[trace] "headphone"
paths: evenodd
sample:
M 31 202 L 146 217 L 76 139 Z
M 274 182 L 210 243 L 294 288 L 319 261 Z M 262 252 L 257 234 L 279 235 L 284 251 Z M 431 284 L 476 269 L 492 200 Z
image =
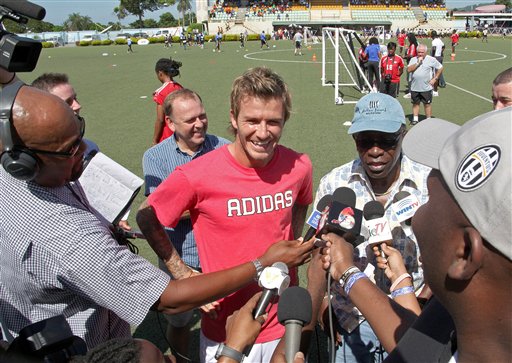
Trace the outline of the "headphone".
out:
M 0 163 L 5 170 L 16 179 L 27 181 L 34 179 L 39 171 L 39 164 L 36 155 L 29 150 L 19 146 L 14 146 L 11 130 L 12 124 L 11 125 L 12 108 L 17 95 L 21 87 L 25 85 L 21 80 L 4 87 L 0 93 L 0 140 L 2 144 L 2 150 L 0 154 Z

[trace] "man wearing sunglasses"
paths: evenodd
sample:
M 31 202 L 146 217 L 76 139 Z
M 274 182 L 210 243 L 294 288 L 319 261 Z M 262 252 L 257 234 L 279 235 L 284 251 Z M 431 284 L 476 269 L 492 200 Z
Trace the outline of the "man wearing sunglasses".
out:
M 395 98 L 381 93 L 371 93 L 359 100 L 355 107 L 353 121 L 347 133 L 353 137 L 359 158 L 334 169 L 321 179 L 314 206 L 325 194 L 332 194 L 338 187 L 349 187 L 355 192 L 357 199 L 356 208 L 363 210 L 365 204 L 371 201 L 378 201 L 384 206 L 385 212 L 384 216 L 389 222 L 393 239 L 393 246 L 402 254 L 407 271 L 412 277 L 416 291 L 423 285 L 423 274 L 419 260 L 419 250 L 413 234 L 405 233 L 392 209 L 393 199 L 398 192 L 405 191 L 416 197 L 421 205 L 428 200 L 426 180 L 430 169 L 412 161 L 402 154 L 401 146 L 406 130 L 406 123 L 403 108 Z M 341 292 L 343 289 L 335 289 L 332 301 L 338 327 L 338 333 L 343 336 L 343 344 L 336 349 L 336 362 L 369 362 L 373 360 L 378 363 L 382 358 L 379 341 L 370 326 L 359 312 Z M 389 292 L 390 282 L 387 278 L 375 278 L 376 265 L 374 256 L 366 240 L 354 249 L 354 260 L 357 266 L 376 282 L 381 290 Z

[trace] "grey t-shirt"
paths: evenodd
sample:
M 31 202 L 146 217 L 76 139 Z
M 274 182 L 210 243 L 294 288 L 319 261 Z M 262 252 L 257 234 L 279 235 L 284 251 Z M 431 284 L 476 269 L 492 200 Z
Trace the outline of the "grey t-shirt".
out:
M 411 74 L 411 91 L 420 92 L 425 92 L 430 91 L 434 88 L 428 82 L 434 77 L 436 70 L 437 70 L 443 67 L 441 63 L 432 56 L 427 55 L 420 66 Z M 410 60 L 409 66 L 413 65 L 418 63 L 418 57 L 415 57 Z

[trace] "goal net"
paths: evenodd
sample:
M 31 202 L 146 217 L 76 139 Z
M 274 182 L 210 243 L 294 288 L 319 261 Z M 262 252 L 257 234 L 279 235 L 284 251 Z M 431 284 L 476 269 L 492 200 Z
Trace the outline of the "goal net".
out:
M 370 85 L 366 76 L 359 64 L 357 52 L 363 44 L 356 32 L 348 29 L 326 27 L 322 29 L 322 87 L 334 87 L 334 102 L 338 105 L 356 103 L 361 96 L 365 87 L 371 89 Z

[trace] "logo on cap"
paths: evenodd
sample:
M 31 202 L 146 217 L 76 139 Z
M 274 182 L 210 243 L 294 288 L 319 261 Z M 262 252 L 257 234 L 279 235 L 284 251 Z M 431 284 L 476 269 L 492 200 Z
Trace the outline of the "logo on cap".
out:
M 463 159 L 458 168 L 456 175 L 456 185 L 459 190 L 464 191 L 471 191 L 481 186 L 490 176 L 496 168 L 499 162 L 501 154 L 500 148 L 496 145 L 486 145 L 474 150 Z

